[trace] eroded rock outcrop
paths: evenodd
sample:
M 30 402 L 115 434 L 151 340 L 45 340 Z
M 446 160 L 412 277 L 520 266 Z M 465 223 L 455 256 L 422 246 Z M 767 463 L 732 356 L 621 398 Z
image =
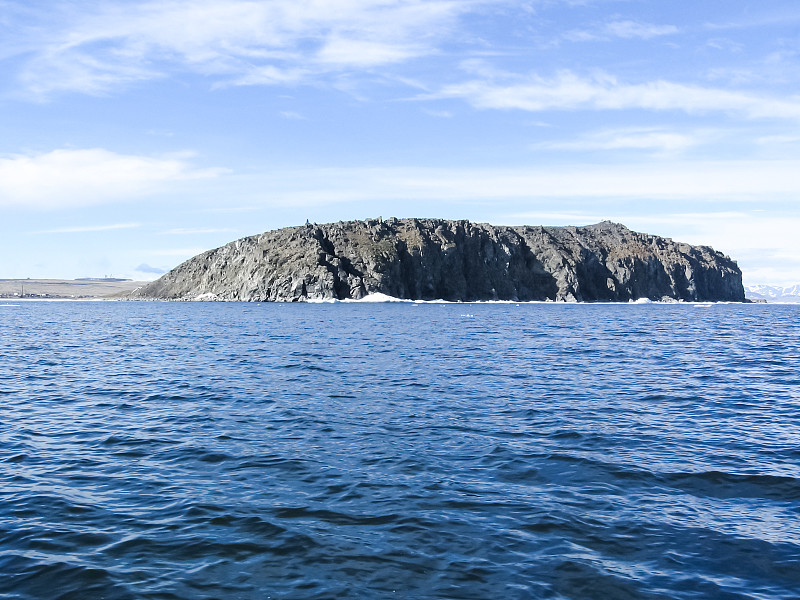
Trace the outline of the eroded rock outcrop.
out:
M 584 227 L 551 227 L 535 226 L 503 227 L 460 221 L 429 219 L 375 219 L 287 228 L 241 239 L 194 257 L 136 292 L 133 297 L 163 299 L 203 299 L 233 301 L 299 301 L 333 299 L 358 299 L 375 292 L 400 298 L 463 301 L 489 300 L 624 301 L 639 299 L 701 301 L 745 301 L 740 270 L 733 260 L 707 246 L 692 246 L 656 236 L 634 232 L 619 224 L 605 222 Z

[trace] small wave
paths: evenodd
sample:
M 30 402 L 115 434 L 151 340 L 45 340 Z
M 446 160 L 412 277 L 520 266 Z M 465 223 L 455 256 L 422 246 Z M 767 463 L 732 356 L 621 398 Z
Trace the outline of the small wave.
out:
M 332 510 L 320 509 L 312 509 L 308 507 L 286 507 L 273 510 L 275 517 L 282 519 L 318 520 L 339 526 L 352 526 L 357 525 L 376 526 L 380 526 L 397 522 L 401 518 L 399 514 L 394 513 L 382 515 L 355 515 Z
M 785 476 L 763 475 L 746 475 L 716 471 L 708 471 L 695 473 L 668 473 L 658 476 L 659 480 L 672 487 L 684 490 L 694 495 L 719 498 L 762 498 L 790 502 L 800 500 L 800 479 Z
M 3 574 L 2 589 L 7 593 L 14 594 L 12 598 L 112 598 L 122 600 L 134 600 L 135 596 L 127 590 L 125 586 L 116 581 L 111 572 L 105 569 L 83 564 L 77 561 L 33 559 L 26 555 L 10 553 L 0 557 L 0 568 Z
M 199 535 L 175 537 L 140 536 L 136 535 L 110 545 L 101 549 L 102 553 L 112 557 L 124 557 L 129 558 L 152 556 L 179 556 L 188 561 L 199 560 L 205 558 L 242 561 L 273 549 L 273 545 L 248 541 L 221 541 L 217 539 Z
M 237 460 L 234 456 L 221 452 L 203 452 L 196 456 L 196 460 L 207 463 L 215 464 L 224 462 L 228 461 Z

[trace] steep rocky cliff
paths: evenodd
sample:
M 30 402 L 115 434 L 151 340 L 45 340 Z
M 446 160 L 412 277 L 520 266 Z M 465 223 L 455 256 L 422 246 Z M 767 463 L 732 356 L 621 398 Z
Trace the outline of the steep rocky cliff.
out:
M 706 246 L 692 246 L 656 236 L 634 232 L 619 224 L 606 222 L 584 227 L 499 227 L 468 222 L 427 219 L 368 220 L 286 228 L 244 238 L 196 256 L 136 292 L 133 297 L 163 299 L 201 299 L 235 301 L 294 301 L 359 298 L 375 292 L 406 299 L 483 300 L 624 301 L 646 298 L 694 301 L 744 301 L 741 273 L 734 261 Z

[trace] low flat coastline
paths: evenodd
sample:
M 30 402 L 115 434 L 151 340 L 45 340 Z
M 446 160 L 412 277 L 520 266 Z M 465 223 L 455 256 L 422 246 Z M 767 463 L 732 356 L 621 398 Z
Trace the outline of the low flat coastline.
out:
M 144 281 L 98 279 L 74 280 L 47 279 L 0 279 L 0 298 L 7 299 L 85 299 L 120 298 L 148 283 Z

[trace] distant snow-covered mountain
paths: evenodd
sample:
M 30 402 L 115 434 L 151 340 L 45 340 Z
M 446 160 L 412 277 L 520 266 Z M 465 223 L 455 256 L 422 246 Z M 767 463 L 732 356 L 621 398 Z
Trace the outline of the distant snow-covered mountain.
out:
M 745 287 L 745 294 L 748 299 L 754 300 L 758 299 L 770 302 L 796 302 L 800 303 L 800 283 L 795 285 L 786 287 L 763 285 L 755 285 Z

